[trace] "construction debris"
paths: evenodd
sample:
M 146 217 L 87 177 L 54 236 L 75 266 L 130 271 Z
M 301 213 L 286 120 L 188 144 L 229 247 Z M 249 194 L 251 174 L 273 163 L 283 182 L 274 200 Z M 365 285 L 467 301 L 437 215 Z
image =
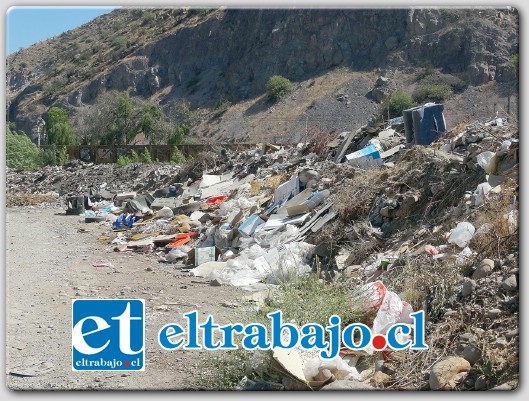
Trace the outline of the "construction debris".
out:
M 212 286 L 231 285 L 255 292 L 263 290 L 263 286 L 284 283 L 317 271 L 326 281 L 342 276 L 370 292 L 375 303 L 371 324 L 375 333 L 384 333 L 390 324 L 408 322 L 410 313 L 419 308 L 448 318 L 456 302 L 467 303 L 479 295 L 483 280 L 490 280 L 513 304 L 518 285 L 517 272 L 507 273 L 497 267 L 504 256 L 498 249 L 500 241 L 515 243 L 518 226 L 518 130 L 505 119 L 471 123 L 459 132 L 446 131 L 442 105 L 427 104 L 404 112 L 403 118 L 391 120 L 389 124 L 373 122 L 355 131 L 339 134 L 321 155 L 307 154 L 305 143 L 290 147 L 269 145 L 238 153 L 223 151 L 214 165 L 193 171 L 165 165 L 138 166 L 116 171 L 109 165 L 89 165 L 79 161 L 34 172 L 7 171 L 7 193 L 40 193 L 56 191 L 63 196 L 67 213 L 78 213 L 84 222 L 97 224 L 113 250 L 155 254 L 159 262 L 173 264 L 176 269 L 208 280 Z M 332 366 L 303 362 L 296 351 L 275 350 L 274 359 L 286 379 L 280 388 L 325 388 L 329 383 L 341 380 L 371 388 L 353 364 L 341 359 Z M 439 302 L 441 288 L 430 282 L 431 293 L 420 297 L 403 291 L 403 271 L 416 257 L 450 270 L 460 283 L 458 289 Z M 470 365 L 464 358 L 453 356 L 434 364 L 428 377 L 431 389 L 462 388 Z M 478 212 L 493 204 L 507 205 L 507 209 L 493 215 L 497 222 L 483 220 Z M 389 371 L 378 375 L 377 386 L 389 386 L 399 373 Z M 495 312 L 484 314 L 494 320 L 512 306 L 503 300 Z M 467 266 L 479 257 L 479 264 L 468 271 L 463 280 L 458 269 Z M 247 380 L 243 387 L 274 386 Z

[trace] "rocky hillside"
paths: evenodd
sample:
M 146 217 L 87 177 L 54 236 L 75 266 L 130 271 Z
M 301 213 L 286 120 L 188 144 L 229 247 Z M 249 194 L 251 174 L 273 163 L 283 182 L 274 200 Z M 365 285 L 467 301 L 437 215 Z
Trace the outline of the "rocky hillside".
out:
M 292 131 L 301 132 L 309 118 L 329 122 L 324 129 L 358 128 L 377 110 L 377 103 L 366 96 L 377 78 L 376 71 L 414 73 L 418 67 L 430 67 L 476 86 L 492 82 L 501 85 L 517 80 L 512 60 L 518 53 L 518 13 L 512 9 L 408 9 L 350 10 L 162 9 L 125 9 L 116 10 L 76 29 L 13 54 L 7 58 L 7 119 L 29 134 L 35 128 L 35 121 L 53 105 L 69 108 L 72 114 L 96 101 L 101 94 L 109 90 L 125 91 L 166 107 L 184 100 L 194 109 L 212 111 L 223 99 L 232 105 L 225 119 L 204 118 L 196 130 L 196 135 L 215 141 L 256 141 L 263 137 L 272 140 L 285 139 Z M 298 85 L 294 93 L 297 109 L 287 102 L 272 108 L 263 99 L 265 83 L 274 74 L 283 75 Z M 343 102 L 327 104 L 341 95 L 348 85 L 353 85 Z M 269 122 L 274 119 L 284 126 L 279 129 Z M 281 114 L 270 119 L 267 113 L 277 113 Z M 268 121 L 264 129 L 259 121 Z M 500 86 L 492 91 L 500 93 Z

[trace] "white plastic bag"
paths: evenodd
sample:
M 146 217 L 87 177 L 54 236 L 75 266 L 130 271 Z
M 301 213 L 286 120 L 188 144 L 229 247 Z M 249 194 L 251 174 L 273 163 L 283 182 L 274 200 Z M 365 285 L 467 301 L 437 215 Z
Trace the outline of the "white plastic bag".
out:
M 174 216 L 172 209 L 166 206 L 164 206 L 164 207 L 156 212 L 156 217 L 163 218 L 170 218 Z
M 484 169 L 486 172 L 492 159 L 495 154 L 496 153 L 494 153 L 490 151 L 486 151 L 481 153 L 476 157 L 478 165 L 483 169 Z
M 281 244 L 285 244 L 291 242 L 298 236 L 299 232 L 299 228 L 291 224 L 286 224 L 285 226 L 281 226 L 275 229 L 271 230 L 265 230 L 263 225 L 259 226 L 256 230 L 253 235 L 254 240 L 261 246 L 267 248 L 279 247 Z
M 397 294 L 391 291 L 386 291 L 386 293 L 383 301 L 373 322 L 373 334 L 385 334 L 389 326 L 394 324 L 400 321 L 401 316 L 404 306 L 403 302 Z
M 229 248 L 229 244 L 233 239 L 233 233 L 231 225 L 227 223 L 225 223 L 216 228 L 214 236 L 216 246 L 221 249 Z
M 492 174 L 497 170 L 498 158 L 495 153 L 488 151 L 479 154 L 476 158 L 477 161 L 480 166 L 484 169 L 487 174 Z
M 488 194 L 492 188 L 490 184 L 488 182 L 484 182 L 484 183 L 479 184 L 473 194 L 473 202 L 475 207 L 483 205 L 486 199 Z
M 461 248 L 465 248 L 473 237 L 475 231 L 475 227 L 471 223 L 467 222 L 460 222 L 452 232 L 448 240 L 449 243 L 455 244 Z
M 469 247 L 465 247 L 458 255 L 456 258 L 456 265 L 463 265 L 467 259 L 473 255 L 473 254 L 470 248 Z

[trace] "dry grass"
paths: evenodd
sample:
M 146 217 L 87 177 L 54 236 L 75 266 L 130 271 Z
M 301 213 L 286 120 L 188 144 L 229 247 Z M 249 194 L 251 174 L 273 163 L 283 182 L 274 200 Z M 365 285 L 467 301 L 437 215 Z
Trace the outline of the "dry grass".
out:
M 445 303 L 456 291 L 456 288 L 461 280 L 461 276 L 458 270 L 452 264 L 433 259 L 425 252 L 417 256 L 406 256 L 401 258 L 398 263 L 402 267 L 398 267 L 387 275 L 388 285 L 394 291 L 402 294 L 403 300 L 411 304 L 414 310 L 422 309 L 426 300 L 428 300 L 427 312 L 429 320 L 437 320 L 442 317 Z
M 279 185 L 280 185 L 287 180 L 287 176 L 281 174 L 277 174 L 270 177 L 265 180 L 265 186 L 269 188 L 267 194 L 268 196 L 273 195 Z
M 327 146 L 330 142 L 334 140 L 336 136 L 335 132 L 331 131 L 326 131 L 318 127 L 310 127 L 308 130 L 306 140 L 306 153 L 314 153 L 317 155 L 327 154 L 328 150 Z
M 338 214 L 340 218 L 346 222 L 350 222 L 367 216 L 378 193 L 386 185 L 387 173 L 384 169 L 368 170 L 355 169 L 354 176 L 337 187 L 333 208 Z
M 451 351 L 454 342 L 460 334 L 466 332 L 468 327 L 461 319 L 455 318 L 450 318 L 440 324 L 433 326 L 427 326 L 426 333 L 426 339 L 429 349 L 424 351 L 414 351 L 408 350 L 391 353 L 389 359 L 386 364 L 389 369 L 394 372 L 392 384 L 387 389 L 410 390 L 425 390 L 429 389 L 428 381 L 429 377 L 429 373 L 433 365 L 446 357 L 451 356 Z
M 9 193 L 6 196 L 6 207 L 23 206 L 32 206 L 48 202 L 53 202 L 57 200 L 56 196 L 48 194 L 41 194 L 19 193 L 17 194 Z
M 509 222 L 509 214 L 514 206 L 517 211 L 519 207 L 514 203 L 517 198 L 517 184 L 513 182 L 506 182 L 500 194 L 489 193 L 489 198 L 481 208 L 476 212 L 473 223 L 477 229 L 485 224 L 490 224 L 490 230 L 485 234 L 474 237 L 470 244 L 471 248 L 483 256 L 500 258 L 518 248 L 519 236 L 517 215 L 512 216 L 517 223 Z
M 262 184 L 263 183 L 259 180 L 253 180 L 250 184 L 250 186 L 249 195 L 253 197 L 259 195 L 261 190 Z

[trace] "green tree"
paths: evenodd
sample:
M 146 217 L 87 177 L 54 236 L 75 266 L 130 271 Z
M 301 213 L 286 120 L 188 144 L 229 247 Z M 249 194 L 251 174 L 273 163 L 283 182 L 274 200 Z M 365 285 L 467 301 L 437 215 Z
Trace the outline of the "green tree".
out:
M 46 120 L 46 130 L 48 138 L 48 143 L 54 145 L 73 145 L 77 143 L 77 136 L 69 121 L 67 112 L 63 109 L 54 106 L 49 109 L 46 115 L 45 122 Z
M 113 109 L 114 120 L 110 128 L 110 144 L 127 144 L 135 138 L 137 132 L 136 125 L 133 120 L 133 108 L 132 101 L 127 93 L 119 95 L 114 111 Z
M 148 147 L 144 148 L 143 152 L 140 153 L 139 158 L 140 156 L 140 161 L 145 164 L 151 164 L 153 163 Z
M 187 137 L 188 137 L 191 131 L 190 127 L 184 123 L 182 123 L 177 126 L 169 137 L 167 141 L 169 145 L 175 145 L 182 144 L 186 138 Z
M 139 114 L 138 131 L 143 133 L 150 144 L 155 144 L 160 142 L 163 138 L 164 134 L 162 129 L 160 125 L 163 116 L 159 106 L 151 104 L 147 104 L 142 107 Z
M 33 169 L 42 165 L 42 150 L 35 145 L 24 133 L 17 134 L 14 130 L 14 125 L 8 125 L 6 132 L 6 163 L 8 167 L 25 170 Z M 9 128 L 13 126 L 13 131 Z
M 185 163 L 187 161 L 185 156 L 177 146 L 174 146 L 173 153 L 172 152 L 170 163 L 173 164 Z

